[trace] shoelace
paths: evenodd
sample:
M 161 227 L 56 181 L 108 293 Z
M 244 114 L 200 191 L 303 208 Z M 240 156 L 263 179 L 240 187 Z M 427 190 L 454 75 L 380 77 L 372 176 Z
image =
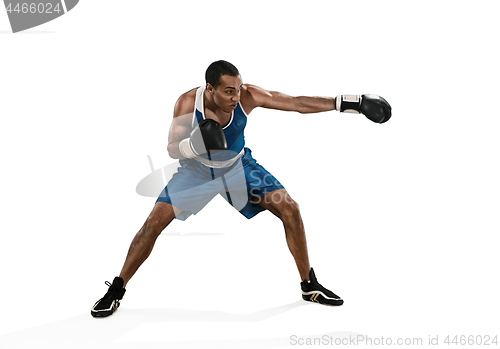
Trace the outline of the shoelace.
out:
M 316 280 L 316 284 L 320 287 L 317 288 L 322 291 L 326 294 L 328 295 L 330 293 L 333 297 L 337 298 L 341 298 L 338 296 L 333 292 L 327 289 L 323 286 Z
M 105 281 L 105 283 L 109 288 L 107 292 L 102 299 L 109 299 L 113 300 L 117 299 L 117 295 L 118 291 L 115 287 L 113 287 L 112 283 L 108 281 Z
M 326 288 L 319 283 L 317 279 L 313 280 L 315 281 L 312 280 L 308 280 L 307 283 L 308 285 L 313 286 L 314 284 L 315 288 L 316 288 L 321 291 L 326 290 L 327 290 Z

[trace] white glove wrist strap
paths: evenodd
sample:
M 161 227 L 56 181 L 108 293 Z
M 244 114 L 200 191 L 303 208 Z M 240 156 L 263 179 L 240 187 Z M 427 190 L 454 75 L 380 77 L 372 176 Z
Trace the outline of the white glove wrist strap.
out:
M 182 155 L 186 158 L 194 158 L 198 156 L 191 147 L 189 138 L 187 138 L 179 142 L 179 150 Z
M 336 110 L 340 112 L 351 113 L 359 114 L 360 113 L 358 109 L 361 102 L 362 97 L 358 95 L 340 95 L 336 97 Z

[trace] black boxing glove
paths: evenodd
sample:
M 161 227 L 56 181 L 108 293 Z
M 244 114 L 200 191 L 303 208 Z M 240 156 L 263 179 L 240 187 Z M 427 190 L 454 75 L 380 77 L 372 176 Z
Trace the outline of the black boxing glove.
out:
M 389 120 L 391 116 L 392 109 L 388 102 L 383 98 L 377 95 L 372 94 L 362 95 L 363 96 L 355 95 L 342 95 L 336 97 L 336 110 L 341 112 L 356 113 L 362 113 L 370 120 L 377 123 L 383 123 Z
M 216 153 L 217 152 L 227 150 L 227 142 L 222 128 L 220 124 L 214 120 L 210 119 L 204 119 L 192 130 L 190 137 L 183 140 L 179 143 L 179 149 L 182 155 L 187 158 L 194 158 L 200 156 L 204 156 Z

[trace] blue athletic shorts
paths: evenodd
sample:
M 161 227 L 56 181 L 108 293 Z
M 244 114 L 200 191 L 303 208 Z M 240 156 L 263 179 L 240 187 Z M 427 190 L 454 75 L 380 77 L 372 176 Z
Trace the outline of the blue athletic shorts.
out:
M 261 205 L 251 203 L 251 198 L 265 195 L 275 190 L 284 188 L 282 184 L 253 158 L 250 149 L 244 147 L 244 155 L 228 168 L 217 169 L 208 167 L 194 159 L 183 159 L 179 161 L 181 165 L 158 197 L 157 201 L 169 203 L 183 211 L 175 217 L 180 220 L 185 220 L 192 214 L 196 214 L 218 194 L 219 194 L 244 216 L 249 219 L 265 210 Z

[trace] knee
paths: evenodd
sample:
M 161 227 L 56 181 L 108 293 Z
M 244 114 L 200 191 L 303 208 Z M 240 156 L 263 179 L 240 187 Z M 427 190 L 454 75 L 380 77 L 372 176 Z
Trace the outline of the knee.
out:
M 288 196 L 288 198 L 283 204 L 280 211 L 281 215 L 283 219 L 298 219 L 300 216 L 300 211 L 299 204 Z
M 151 236 L 156 237 L 161 234 L 161 233 L 165 228 L 175 217 L 174 207 L 169 204 L 161 202 L 157 202 L 154 207 L 152 211 L 146 220 L 141 230 L 142 235 L 149 237 Z
M 153 217 L 149 216 L 151 217 L 148 217 L 141 230 L 144 236 L 148 236 L 157 237 L 162 232 L 164 228 L 161 223 L 161 221 L 157 218 Z

